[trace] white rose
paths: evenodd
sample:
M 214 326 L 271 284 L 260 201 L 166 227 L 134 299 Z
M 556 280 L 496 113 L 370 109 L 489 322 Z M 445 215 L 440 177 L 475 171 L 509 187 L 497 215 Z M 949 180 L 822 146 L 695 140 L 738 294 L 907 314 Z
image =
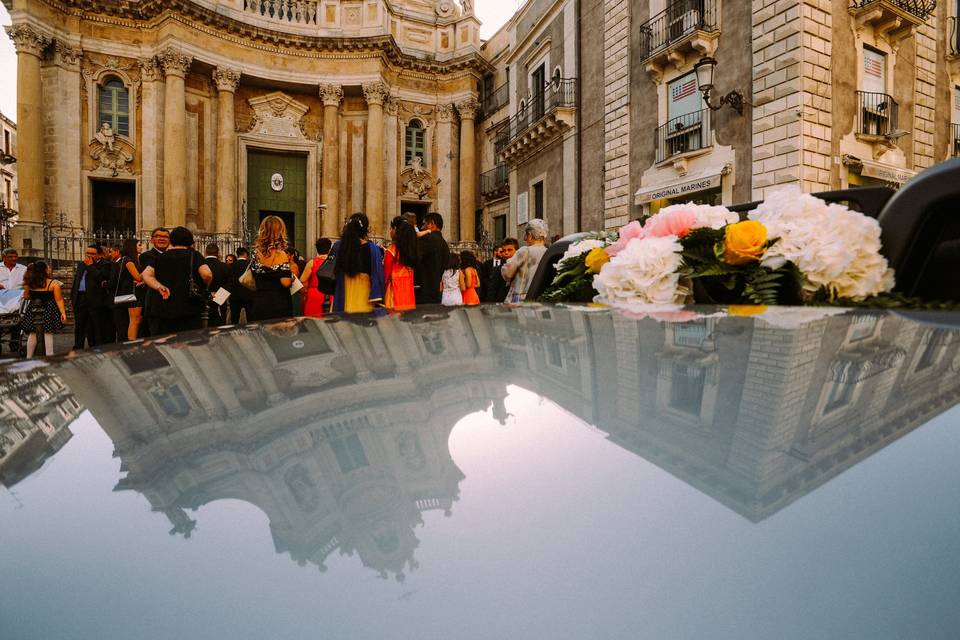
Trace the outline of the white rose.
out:
M 678 272 L 682 262 L 681 254 L 682 246 L 676 236 L 667 237 L 634 239 L 627 244 L 626 248 L 609 262 L 594 279 L 594 287 L 598 293 L 597 301 L 611 304 L 630 301 L 654 304 L 682 304 L 690 292 L 680 286 Z

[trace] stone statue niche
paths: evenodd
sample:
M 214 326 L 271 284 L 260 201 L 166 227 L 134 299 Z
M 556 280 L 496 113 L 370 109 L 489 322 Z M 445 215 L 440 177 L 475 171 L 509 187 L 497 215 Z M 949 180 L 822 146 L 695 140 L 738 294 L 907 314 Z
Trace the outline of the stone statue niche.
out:
M 133 160 L 132 147 L 125 141 L 116 135 L 110 123 L 104 121 L 90 143 L 90 155 L 98 164 L 96 171 L 106 173 L 114 177 L 122 173 L 127 174 L 131 173 L 128 166 Z

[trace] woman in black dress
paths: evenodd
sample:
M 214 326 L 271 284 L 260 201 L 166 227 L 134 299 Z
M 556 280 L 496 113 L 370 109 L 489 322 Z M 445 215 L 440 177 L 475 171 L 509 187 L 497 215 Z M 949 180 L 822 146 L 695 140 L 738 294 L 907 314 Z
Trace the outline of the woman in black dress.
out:
M 194 241 L 192 232 L 184 227 L 177 227 L 170 232 L 170 248 L 155 259 L 155 263 L 143 270 L 142 277 L 147 286 L 159 293 L 160 300 L 156 307 L 156 316 L 160 321 L 160 333 L 176 332 L 203 328 L 202 316 L 208 299 L 207 286 L 213 279 L 213 274 L 199 253 L 193 249 Z
M 124 241 L 122 246 L 118 277 L 115 296 L 135 296 L 137 301 L 117 307 L 117 313 L 125 312 L 126 318 L 117 318 L 118 337 L 130 341 L 137 340 L 142 317 L 142 308 L 146 292 L 143 283 L 139 265 L 140 243 L 135 239 L 130 238 Z
M 66 312 L 60 282 L 50 278 L 50 269 L 44 261 L 38 261 L 28 267 L 24 280 L 24 298 L 29 301 L 21 323 L 21 330 L 27 334 L 27 358 L 32 358 L 35 353 L 38 342 L 36 331 L 38 321 L 44 333 L 45 354 L 49 356 L 53 355 L 53 341 L 54 333 L 62 329 L 66 321 Z
M 289 318 L 293 316 L 293 302 L 290 290 L 295 274 L 292 257 L 287 253 L 287 234 L 285 225 L 282 219 L 276 216 L 267 216 L 261 223 L 255 246 L 255 250 L 251 269 L 256 281 L 256 289 L 253 295 L 253 320 L 260 321 Z

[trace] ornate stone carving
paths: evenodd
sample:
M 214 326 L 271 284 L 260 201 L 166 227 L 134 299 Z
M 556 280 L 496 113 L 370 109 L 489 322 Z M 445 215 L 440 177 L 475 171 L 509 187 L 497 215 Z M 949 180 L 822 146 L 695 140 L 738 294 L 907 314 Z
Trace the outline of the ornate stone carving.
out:
M 130 173 L 128 166 L 133 160 L 133 147 L 126 141 L 117 137 L 109 123 L 103 123 L 101 127 L 97 132 L 90 144 L 90 155 L 98 164 L 97 172 L 106 172 L 115 177 L 122 173 Z
M 59 40 L 54 40 L 54 60 L 57 65 L 65 69 L 76 71 L 79 67 L 83 54 L 80 49 L 76 49 Z
M 141 78 L 143 82 L 151 82 L 156 81 L 159 77 L 159 69 L 156 60 L 152 58 L 147 59 L 142 59 L 137 62 L 141 73 Z
M 373 82 L 375 83 L 364 84 L 362 88 L 366 100 L 368 104 L 383 105 L 386 100 L 389 96 L 389 89 L 385 83 L 381 82 Z
M 319 94 L 325 106 L 332 106 L 339 107 L 343 99 L 344 94 L 341 85 L 335 84 L 321 84 L 319 87 Z
M 240 82 L 241 72 L 238 70 L 226 67 L 221 67 L 217 66 L 213 72 L 212 77 L 218 91 L 222 91 L 235 92 Z
M 185 76 L 193 61 L 192 57 L 188 56 L 173 48 L 168 48 L 157 55 L 157 61 L 162 68 L 165 75 L 174 75 Z
M 456 103 L 456 108 L 461 118 L 470 120 L 475 119 L 477 113 L 480 107 L 478 100 L 473 97 L 472 97 Z
M 437 0 L 435 4 L 435 10 L 438 17 L 445 18 L 453 17 L 456 13 L 456 4 L 451 0 Z
M 256 115 L 250 132 L 255 135 L 303 140 L 307 137 L 301 121 L 310 108 L 280 92 L 274 92 L 263 96 L 247 100 Z
M 392 117 L 396 117 L 399 113 L 400 107 L 399 101 L 394 97 L 390 96 L 384 105 L 384 109 L 387 114 Z
M 44 52 L 51 43 L 51 38 L 30 26 L 22 24 L 20 25 L 11 25 L 4 28 L 12 41 L 18 54 L 23 53 L 31 54 L 38 57 L 42 57 Z
M 423 166 L 423 160 L 418 156 L 413 158 L 412 164 L 406 167 L 401 173 L 401 184 L 404 190 L 403 197 L 422 199 L 428 196 L 430 191 L 433 187 L 434 183 L 432 176 Z
M 436 106 L 436 118 L 438 122 L 452 122 L 454 115 L 454 109 L 452 105 L 448 104 L 442 104 Z
M 131 71 L 139 66 L 140 62 L 124 62 L 119 58 L 115 56 L 109 56 L 103 57 L 102 61 L 98 63 L 95 61 L 101 57 L 95 56 L 96 59 L 92 60 L 88 57 L 84 56 L 84 60 L 89 60 L 92 64 L 85 67 L 82 72 L 83 76 L 88 80 L 92 80 L 102 71 L 108 71 L 127 72 Z
M 461 0 L 461 3 L 464 16 L 470 16 L 474 15 L 474 5 L 473 0 Z

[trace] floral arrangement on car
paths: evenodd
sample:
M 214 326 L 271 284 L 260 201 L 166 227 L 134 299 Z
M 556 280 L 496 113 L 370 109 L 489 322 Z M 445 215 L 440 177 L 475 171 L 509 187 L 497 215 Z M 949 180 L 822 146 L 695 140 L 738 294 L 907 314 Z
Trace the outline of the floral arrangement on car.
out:
M 558 263 L 556 277 L 541 299 L 547 302 L 596 302 L 617 306 L 641 304 L 664 305 L 691 304 L 748 305 L 856 304 L 889 296 L 894 286 L 894 273 L 881 253 L 880 228 L 877 221 L 840 204 L 832 204 L 795 190 L 781 190 L 772 195 L 744 220 L 724 207 L 689 204 L 669 206 L 642 222 L 630 222 L 616 234 L 595 234 L 572 245 Z

